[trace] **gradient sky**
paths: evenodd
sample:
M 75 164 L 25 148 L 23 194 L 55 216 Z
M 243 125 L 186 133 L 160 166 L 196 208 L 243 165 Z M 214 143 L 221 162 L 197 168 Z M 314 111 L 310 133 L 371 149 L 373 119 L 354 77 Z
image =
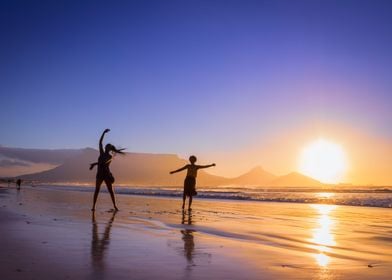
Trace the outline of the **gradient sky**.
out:
M 0 69 L 1 119 L 0 144 L 5 146 L 39 148 L 67 148 L 96 147 L 100 132 L 107 127 L 112 129 L 107 141 L 138 152 L 175 153 L 185 156 L 194 153 L 204 162 L 215 161 L 218 165 L 214 173 L 235 175 L 257 164 L 272 172 L 283 173 L 295 170 L 298 150 L 309 141 L 321 136 L 343 144 L 348 151 L 352 170 L 346 181 L 361 182 L 392 183 L 392 127 L 392 30 L 392 1 L 329 0 L 287 1 L 81 1 L 12 1 L 0 1 Z

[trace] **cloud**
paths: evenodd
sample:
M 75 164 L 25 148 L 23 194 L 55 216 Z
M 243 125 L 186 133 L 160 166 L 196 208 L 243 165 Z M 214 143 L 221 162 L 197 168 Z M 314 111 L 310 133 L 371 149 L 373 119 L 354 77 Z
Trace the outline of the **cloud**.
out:
M 32 166 L 29 163 L 17 160 L 9 159 L 4 159 L 0 160 L 0 167 L 27 167 Z

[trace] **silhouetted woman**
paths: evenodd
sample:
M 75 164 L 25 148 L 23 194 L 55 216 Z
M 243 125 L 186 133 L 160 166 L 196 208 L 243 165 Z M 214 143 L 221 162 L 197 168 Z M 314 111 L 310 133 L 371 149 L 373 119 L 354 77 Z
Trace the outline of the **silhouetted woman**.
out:
M 115 180 L 111 172 L 110 171 L 109 166 L 111 162 L 113 157 L 111 153 L 118 153 L 123 154 L 122 149 L 116 149 L 116 147 L 110 144 L 107 144 L 104 151 L 103 146 L 103 139 L 106 133 L 110 131 L 109 129 L 105 129 L 100 138 L 99 144 L 99 148 L 100 154 L 97 162 L 90 165 L 90 171 L 96 164 L 98 167 L 96 178 L 96 186 L 94 195 L 92 211 L 95 211 L 96 204 L 101 185 L 104 181 L 106 185 L 111 197 L 113 204 L 115 210 L 118 210 L 115 199 L 113 188 L 113 184 Z

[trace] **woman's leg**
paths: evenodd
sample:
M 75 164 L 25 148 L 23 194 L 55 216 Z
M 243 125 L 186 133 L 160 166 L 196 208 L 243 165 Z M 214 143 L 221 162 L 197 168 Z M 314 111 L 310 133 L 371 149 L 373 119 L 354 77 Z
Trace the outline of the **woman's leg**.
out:
M 97 200 L 101 185 L 103 181 L 102 179 L 98 179 L 97 177 L 96 181 L 96 185 L 94 195 L 93 201 L 93 205 L 91 210 L 94 211 L 95 211 L 96 204 Z
M 116 210 L 120 210 L 117 207 L 114 193 L 112 184 L 109 180 L 105 180 L 106 185 L 108 190 L 110 194 L 114 209 Z

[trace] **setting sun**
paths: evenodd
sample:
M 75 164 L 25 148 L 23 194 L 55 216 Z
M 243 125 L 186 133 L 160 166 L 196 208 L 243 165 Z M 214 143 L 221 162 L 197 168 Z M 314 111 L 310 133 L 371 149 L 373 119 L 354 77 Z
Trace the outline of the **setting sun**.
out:
M 338 183 L 342 178 L 347 168 L 347 162 L 345 153 L 342 147 L 339 145 L 324 139 L 320 139 L 307 145 L 302 151 L 299 161 L 299 170 L 304 174 L 312 177 L 324 183 Z

